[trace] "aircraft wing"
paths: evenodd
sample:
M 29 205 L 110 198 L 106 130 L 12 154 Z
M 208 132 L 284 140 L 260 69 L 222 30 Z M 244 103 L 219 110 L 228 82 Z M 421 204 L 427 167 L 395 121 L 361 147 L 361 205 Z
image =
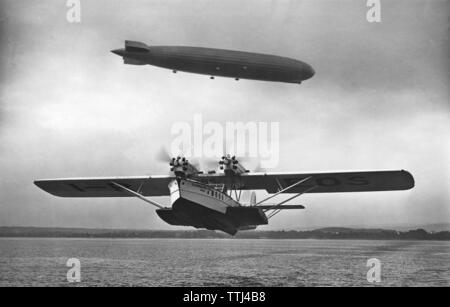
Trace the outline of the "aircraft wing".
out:
M 114 182 L 134 191 L 140 191 L 143 196 L 166 196 L 170 195 L 168 185 L 170 181 L 175 177 L 167 176 L 135 176 L 133 177 L 115 177 L 93 178 L 76 178 L 39 180 L 33 181 L 38 187 L 53 195 L 63 197 L 130 197 L 130 194 L 112 183 Z
M 386 171 L 378 171 L 326 172 L 296 173 L 244 173 L 235 179 L 240 189 L 249 190 L 265 190 L 269 193 L 275 193 L 281 189 L 288 187 L 304 179 L 311 177 L 307 180 L 283 193 L 298 193 L 306 191 L 310 193 L 352 192 L 380 191 L 399 190 L 406 190 L 414 187 L 414 178 L 410 173 L 404 170 L 388 170 Z M 208 181 L 215 183 L 228 183 L 227 177 L 222 176 L 206 175 Z
M 286 173 L 244 173 L 239 176 L 227 177 L 223 173 L 215 174 L 201 174 L 194 179 L 206 183 L 210 183 L 232 185 L 238 189 L 247 190 L 265 190 L 269 193 L 275 193 L 304 179 L 308 179 L 283 193 L 298 193 L 307 191 L 307 193 L 354 192 L 401 190 L 414 188 L 414 179 L 409 172 L 402 170 L 390 170 L 388 171 L 370 171 L 336 172 Z M 135 176 L 131 177 L 78 178 L 38 180 L 33 182 L 40 188 L 53 195 L 63 197 L 131 197 L 128 193 L 116 185 L 117 184 L 134 191 L 138 191 L 143 196 L 170 196 L 168 185 L 175 178 L 171 176 Z

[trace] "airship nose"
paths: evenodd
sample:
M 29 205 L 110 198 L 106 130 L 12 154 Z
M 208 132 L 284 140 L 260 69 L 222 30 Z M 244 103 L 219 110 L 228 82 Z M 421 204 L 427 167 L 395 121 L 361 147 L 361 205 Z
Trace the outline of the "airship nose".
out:
M 117 55 L 122 56 L 124 55 L 125 51 L 124 49 L 113 49 L 115 50 L 111 50 L 111 52 Z

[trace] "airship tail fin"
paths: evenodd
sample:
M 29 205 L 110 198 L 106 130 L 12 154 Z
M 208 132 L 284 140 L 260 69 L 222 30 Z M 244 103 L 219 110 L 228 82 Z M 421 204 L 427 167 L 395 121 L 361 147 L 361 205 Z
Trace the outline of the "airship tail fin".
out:
M 148 52 L 149 50 L 149 46 L 141 42 L 125 40 L 125 50 L 131 52 Z

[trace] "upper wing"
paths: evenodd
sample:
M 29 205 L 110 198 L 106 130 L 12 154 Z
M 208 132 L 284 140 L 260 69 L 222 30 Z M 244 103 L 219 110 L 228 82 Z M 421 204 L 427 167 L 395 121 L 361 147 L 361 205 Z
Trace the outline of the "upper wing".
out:
M 275 193 L 280 190 L 296 183 L 303 179 L 310 177 L 311 178 L 285 192 L 286 193 L 298 193 L 303 192 L 309 188 L 315 187 L 307 192 L 310 193 L 350 192 L 380 191 L 399 190 L 406 190 L 414 187 L 414 180 L 412 175 L 408 172 L 404 170 L 390 170 L 386 171 L 364 171 L 342 172 L 295 173 L 245 173 L 236 178 L 240 189 L 255 190 L 265 190 L 269 193 Z M 228 179 L 224 176 L 212 175 L 206 175 L 208 181 L 218 183 L 227 183 Z
M 175 177 L 167 176 L 136 176 L 134 177 L 119 177 L 97 178 L 78 178 L 60 179 L 38 180 L 34 182 L 38 187 L 56 196 L 67 197 L 129 197 L 131 195 L 113 184 L 114 182 L 134 191 L 140 191 L 143 196 L 166 196 L 170 195 L 168 185 L 170 181 Z
M 341 172 L 301 173 L 245 173 L 239 176 L 231 177 L 226 176 L 222 173 L 218 174 L 208 174 L 200 175 L 194 179 L 208 183 L 231 184 L 238 189 L 249 190 L 265 190 L 269 193 L 275 193 L 280 190 L 296 183 L 303 179 L 310 177 L 308 180 L 284 192 L 287 193 L 299 193 L 304 192 L 308 189 L 314 187 L 306 192 L 311 193 L 350 192 L 401 190 L 411 189 L 414 185 L 414 179 L 410 173 L 403 170 L 398 171 L 375 171 Z M 64 197 L 130 197 L 129 193 L 113 184 L 116 183 L 134 191 L 138 191 L 144 196 L 170 196 L 168 185 L 175 178 L 171 176 L 137 176 L 135 177 L 80 178 L 36 180 L 35 184 L 42 189 L 54 195 Z

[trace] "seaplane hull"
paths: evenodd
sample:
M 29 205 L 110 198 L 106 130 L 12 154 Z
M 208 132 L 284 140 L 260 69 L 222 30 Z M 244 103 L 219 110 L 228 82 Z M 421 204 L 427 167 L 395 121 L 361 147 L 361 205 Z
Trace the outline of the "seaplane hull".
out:
M 254 229 L 259 225 L 264 225 L 269 223 L 265 214 L 261 209 L 256 207 L 242 206 L 228 195 L 217 189 L 201 183 L 190 180 L 181 179 L 172 181 L 169 186 L 171 197 L 172 208 L 164 208 L 156 210 L 159 217 L 169 224 L 181 226 L 192 226 L 196 228 L 202 228 L 210 230 L 220 230 L 232 235 L 236 234 L 240 230 Z

